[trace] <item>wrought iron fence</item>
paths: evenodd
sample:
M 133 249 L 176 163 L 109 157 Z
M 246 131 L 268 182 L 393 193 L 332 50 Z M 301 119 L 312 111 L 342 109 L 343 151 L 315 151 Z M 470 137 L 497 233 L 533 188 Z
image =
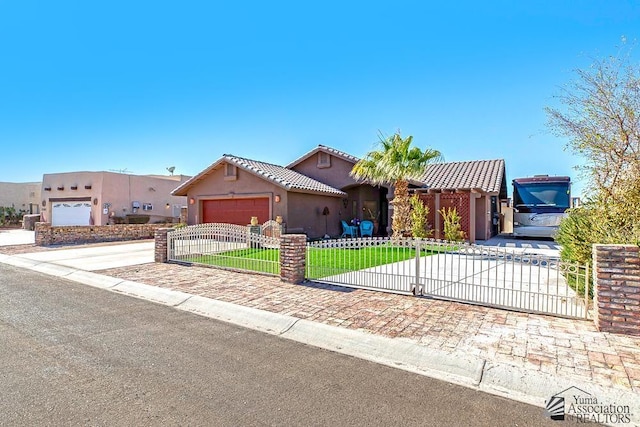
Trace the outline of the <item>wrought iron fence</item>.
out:
M 308 279 L 327 283 L 408 294 L 412 293 L 412 283 L 415 279 L 412 273 L 412 264 L 403 262 L 415 258 L 415 247 L 416 241 L 412 239 L 397 239 L 393 241 L 389 238 L 374 237 L 372 238 L 352 238 L 309 242 L 307 246 L 306 275 Z
M 204 265 L 231 270 L 256 272 L 274 275 L 279 274 L 279 257 L 280 239 L 262 234 L 262 229 L 231 224 L 215 223 L 208 223 L 184 227 L 176 230 L 170 231 L 167 236 L 168 260 L 176 262 L 185 262 Z
M 314 242 L 308 243 L 306 275 L 308 279 L 332 284 L 416 295 L 530 312 L 542 313 L 568 317 L 588 318 L 590 282 L 588 266 L 563 262 L 555 257 L 526 253 L 522 250 L 482 246 L 433 240 L 374 238 L 361 238 Z

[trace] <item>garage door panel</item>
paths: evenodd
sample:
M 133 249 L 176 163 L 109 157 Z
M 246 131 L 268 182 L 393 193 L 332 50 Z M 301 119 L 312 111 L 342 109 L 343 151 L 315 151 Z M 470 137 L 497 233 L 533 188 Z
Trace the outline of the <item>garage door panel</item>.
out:
M 257 216 L 259 223 L 265 223 L 269 218 L 269 198 L 242 198 L 240 199 L 227 199 L 207 200 L 203 201 L 203 210 L 202 215 L 204 223 L 228 223 L 242 225 L 248 225 L 252 216 Z
M 63 201 L 61 202 L 54 202 L 52 205 L 52 226 L 90 225 L 91 209 L 91 205 L 89 202 L 67 201 Z

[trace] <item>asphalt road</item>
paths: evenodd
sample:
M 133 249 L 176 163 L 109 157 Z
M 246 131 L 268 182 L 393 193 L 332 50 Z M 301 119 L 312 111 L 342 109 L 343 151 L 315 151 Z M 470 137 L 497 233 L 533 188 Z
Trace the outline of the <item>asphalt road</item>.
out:
M 308 346 L 159 305 L 5 265 L 0 264 L 0 425 L 103 425 L 310 426 L 314 425 L 411 426 L 557 426 L 562 423 L 544 417 L 542 409 L 403 371 Z

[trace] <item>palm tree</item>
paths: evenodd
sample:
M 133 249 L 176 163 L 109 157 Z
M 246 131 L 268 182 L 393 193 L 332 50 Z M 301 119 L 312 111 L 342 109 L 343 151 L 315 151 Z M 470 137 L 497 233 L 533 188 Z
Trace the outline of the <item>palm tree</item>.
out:
M 428 164 L 442 161 L 442 156 L 440 152 L 430 148 L 423 150 L 411 146 L 413 137 L 409 136 L 403 139 L 398 131 L 390 137 L 384 138 L 381 135 L 379 148 L 366 154 L 366 156 L 355 164 L 350 174 L 354 178 L 366 181 L 374 185 L 393 183 L 395 188 L 393 203 L 394 210 L 392 222 L 393 237 L 401 237 L 411 231 L 410 202 L 408 188 L 408 180 L 421 176 Z

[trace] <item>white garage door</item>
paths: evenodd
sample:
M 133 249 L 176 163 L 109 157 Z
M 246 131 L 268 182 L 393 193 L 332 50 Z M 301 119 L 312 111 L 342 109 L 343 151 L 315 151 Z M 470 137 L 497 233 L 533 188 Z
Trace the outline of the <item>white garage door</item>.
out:
M 67 201 L 63 202 L 54 202 L 52 205 L 52 226 L 79 225 L 90 225 L 91 206 L 90 202 Z

